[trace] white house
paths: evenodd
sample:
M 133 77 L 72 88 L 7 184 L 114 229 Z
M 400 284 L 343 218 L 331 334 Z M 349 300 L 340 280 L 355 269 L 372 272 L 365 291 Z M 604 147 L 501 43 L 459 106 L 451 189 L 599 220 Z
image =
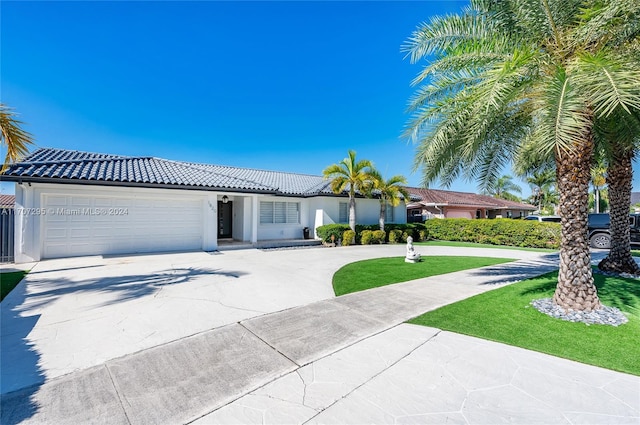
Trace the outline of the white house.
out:
M 219 244 L 231 240 L 255 244 L 260 241 L 284 239 L 302 239 L 304 227 L 311 229 L 312 237 L 317 226 L 348 221 L 348 194 L 332 194 L 328 181 L 319 176 L 174 161 L 150 157 L 132 157 L 43 148 L 32 153 L 21 162 L 13 165 L 2 175 L 2 180 L 16 182 L 15 262 L 37 261 L 41 259 L 74 256 L 190 250 L 216 250 Z M 361 197 L 357 198 L 357 223 L 376 224 L 379 214 L 379 200 Z M 405 206 L 401 203 L 397 208 L 388 206 L 387 222 L 406 223 Z

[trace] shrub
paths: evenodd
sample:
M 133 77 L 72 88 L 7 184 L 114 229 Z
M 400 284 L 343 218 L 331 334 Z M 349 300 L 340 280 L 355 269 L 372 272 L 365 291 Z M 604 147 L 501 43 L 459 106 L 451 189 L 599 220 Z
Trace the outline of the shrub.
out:
M 402 232 L 407 232 L 407 234 L 417 240 L 418 234 L 420 230 L 424 230 L 425 228 L 424 224 L 420 223 L 411 223 L 403 224 L 389 223 L 385 223 L 385 237 L 388 237 L 391 230 L 399 230 Z M 356 225 L 356 231 L 357 235 L 356 238 L 359 238 L 362 232 L 365 230 L 377 231 L 380 230 L 379 225 L 375 224 L 370 225 Z
M 426 222 L 425 227 L 430 239 L 457 241 L 524 247 L 558 249 L 560 242 L 560 224 L 556 223 L 511 219 L 481 219 L 477 220 L 463 219 L 433 219 Z
M 373 237 L 372 242 L 373 243 L 383 244 L 385 241 L 386 237 L 386 233 L 382 230 L 376 230 L 372 232 Z
M 316 231 L 319 237 L 325 242 L 331 242 L 331 236 L 333 235 L 336 242 L 342 238 L 343 234 L 346 230 L 350 230 L 349 225 L 345 224 L 330 224 L 317 227 Z
M 425 229 L 421 229 L 418 233 L 418 237 L 417 241 L 425 241 L 429 239 L 429 235 L 427 230 Z
M 350 229 L 343 232 L 342 241 L 342 246 L 348 246 L 352 244 L 355 240 L 355 232 Z
M 394 229 L 389 231 L 389 243 L 398 243 L 401 241 L 403 234 L 404 233 L 400 230 L 398 229 Z
M 363 230 L 360 237 L 362 246 L 363 245 L 367 245 L 373 243 L 373 234 L 374 232 L 370 230 Z

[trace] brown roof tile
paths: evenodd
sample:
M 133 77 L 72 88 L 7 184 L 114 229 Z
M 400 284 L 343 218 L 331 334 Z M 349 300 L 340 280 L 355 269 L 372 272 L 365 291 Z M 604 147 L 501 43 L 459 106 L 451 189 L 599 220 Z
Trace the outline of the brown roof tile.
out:
M 411 195 L 418 196 L 423 200 L 418 203 L 427 204 L 434 204 L 438 206 L 469 206 L 478 208 L 499 209 L 511 209 L 520 208 L 518 209 L 537 210 L 535 206 L 529 204 L 505 200 L 496 198 L 486 195 L 481 195 L 472 193 L 443 190 L 421 188 L 407 187 L 407 190 Z

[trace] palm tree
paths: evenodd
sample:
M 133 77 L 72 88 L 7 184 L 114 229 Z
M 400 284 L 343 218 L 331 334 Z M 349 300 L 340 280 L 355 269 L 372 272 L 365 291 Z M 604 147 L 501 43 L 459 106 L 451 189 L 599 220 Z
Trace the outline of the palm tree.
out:
M 618 112 L 640 109 L 640 77 L 631 51 L 609 49 L 606 41 L 609 33 L 616 34 L 628 33 L 628 28 L 619 29 L 627 16 L 637 14 L 636 0 L 606 0 L 585 3 L 581 0 L 473 0 L 461 14 L 435 18 L 415 31 L 404 48 L 414 62 L 424 59 L 431 60 L 413 82 L 421 85 L 410 101 L 410 109 L 414 114 L 406 132 L 418 145 L 413 168 L 423 170 L 423 182 L 427 184 L 437 179 L 446 185 L 460 176 L 479 180 L 482 186 L 488 187 L 496 180 L 498 172 L 523 150 L 554 156 L 562 233 L 558 282 L 553 302 L 565 309 L 590 311 L 601 306 L 593 280 L 587 236 L 587 213 L 590 171 L 595 143 L 594 130 L 597 120 Z
M 0 173 L 2 172 L 12 163 L 16 162 L 28 152 L 28 145 L 32 144 L 33 140 L 32 136 L 21 128 L 22 122 L 16 119 L 16 115 L 11 108 L 1 103 L 0 104 L 0 145 L 6 145 L 7 151 Z
M 602 270 L 612 272 L 622 272 L 640 275 L 640 268 L 631 255 L 629 217 L 629 212 L 631 205 L 631 195 L 633 175 L 632 163 L 636 152 L 640 147 L 640 117 L 633 115 L 633 119 L 613 118 L 612 120 L 616 125 L 607 125 L 602 133 L 602 137 L 610 141 L 611 148 L 607 159 L 608 165 L 606 176 L 610 206 L 610 222 L 611 248 L 606 258 L 601 261 L 598 266 Z
M 508 200 L 516 201 L 520 200 L 518 196 L 513 194 L 512 192 L 522 193 L 521 187 L 514 183 L 512 176 L 507 175 L 503 175 L 497 179 L 490 189 L 487 190 L 486 193 L 497 198 Z
M 405 177 L 401 175 L 396 175 L 386 180 L 382 176 L 378 170 L 372 169 L 369 173 L 372 179 L 372 183 L 369 192 L 375 192 L 379 196 L 380 206 L 379 225 L 381 230 L 385 231 L 385 221 L 387 204 L 394 207 L 398 206 L 401 202 L 407 202 L 411 197 L 403 185 L 407 185 L 407 181 Z
M 324 179 L 331 179 L 331 188 L 334 193 L 340 194 L 347 190 L 349 194 L 349 226 L 355 233 L 356 219 L 356 205 L 355 201 L 356 193 L 365 193 L 371 184 L 371 178 L 370 173 L 373 168 L 372 162 L 365 160 L 356 161 L 356 152 L 352 150 L 348 150 L 348 157 L 336 164 L 332 164 L 323 170 Z
M 551 188 L 555 181 L 555 173 L 549 169 L 541 171 L 533 171 L 530 176 L 526 178 L 527 183 L 532 187 L 535 201 L 538 205 L 539 212 L 541 212 L 545 203 L 551 195 Z
M 606 183 L 606 174 L 607 170 L 605 166 L 601 163 L 594 166 L 591 171 L 591 184 L 594 190 L 594 213 L 600 213 L 600 197 L 602 188 Z

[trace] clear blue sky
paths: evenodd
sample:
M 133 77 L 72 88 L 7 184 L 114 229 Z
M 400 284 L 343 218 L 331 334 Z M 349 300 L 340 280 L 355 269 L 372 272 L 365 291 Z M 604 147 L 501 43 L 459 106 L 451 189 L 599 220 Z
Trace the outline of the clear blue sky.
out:
M 409 83 L 421 68 L 404 59 L 399 47 L 420 23 L 433 15 L 459 11 L 467 1 L 382 1 L 192 2 L 23 2 L 1 1 L 1 102 L 15 108 L 40 146 L 118 154 L 153 156 L 171 159 L 316 174 L 345 157 L 348 149 L 356 150 L 359 158 L 371 159 L 383 175 L 404 174 L 412 185 L 419 185 L 420 175 L 411 173 L 414 147 L 399 137 L 408 118 L 405 108 L 413 89 Z M 476 182 L 456 182 L 452 190 L 475 191 Z M 13 190 L 3 183 L 3 194 Z M 523 193 L 528 196 L 530 190 L 523 184 Z

